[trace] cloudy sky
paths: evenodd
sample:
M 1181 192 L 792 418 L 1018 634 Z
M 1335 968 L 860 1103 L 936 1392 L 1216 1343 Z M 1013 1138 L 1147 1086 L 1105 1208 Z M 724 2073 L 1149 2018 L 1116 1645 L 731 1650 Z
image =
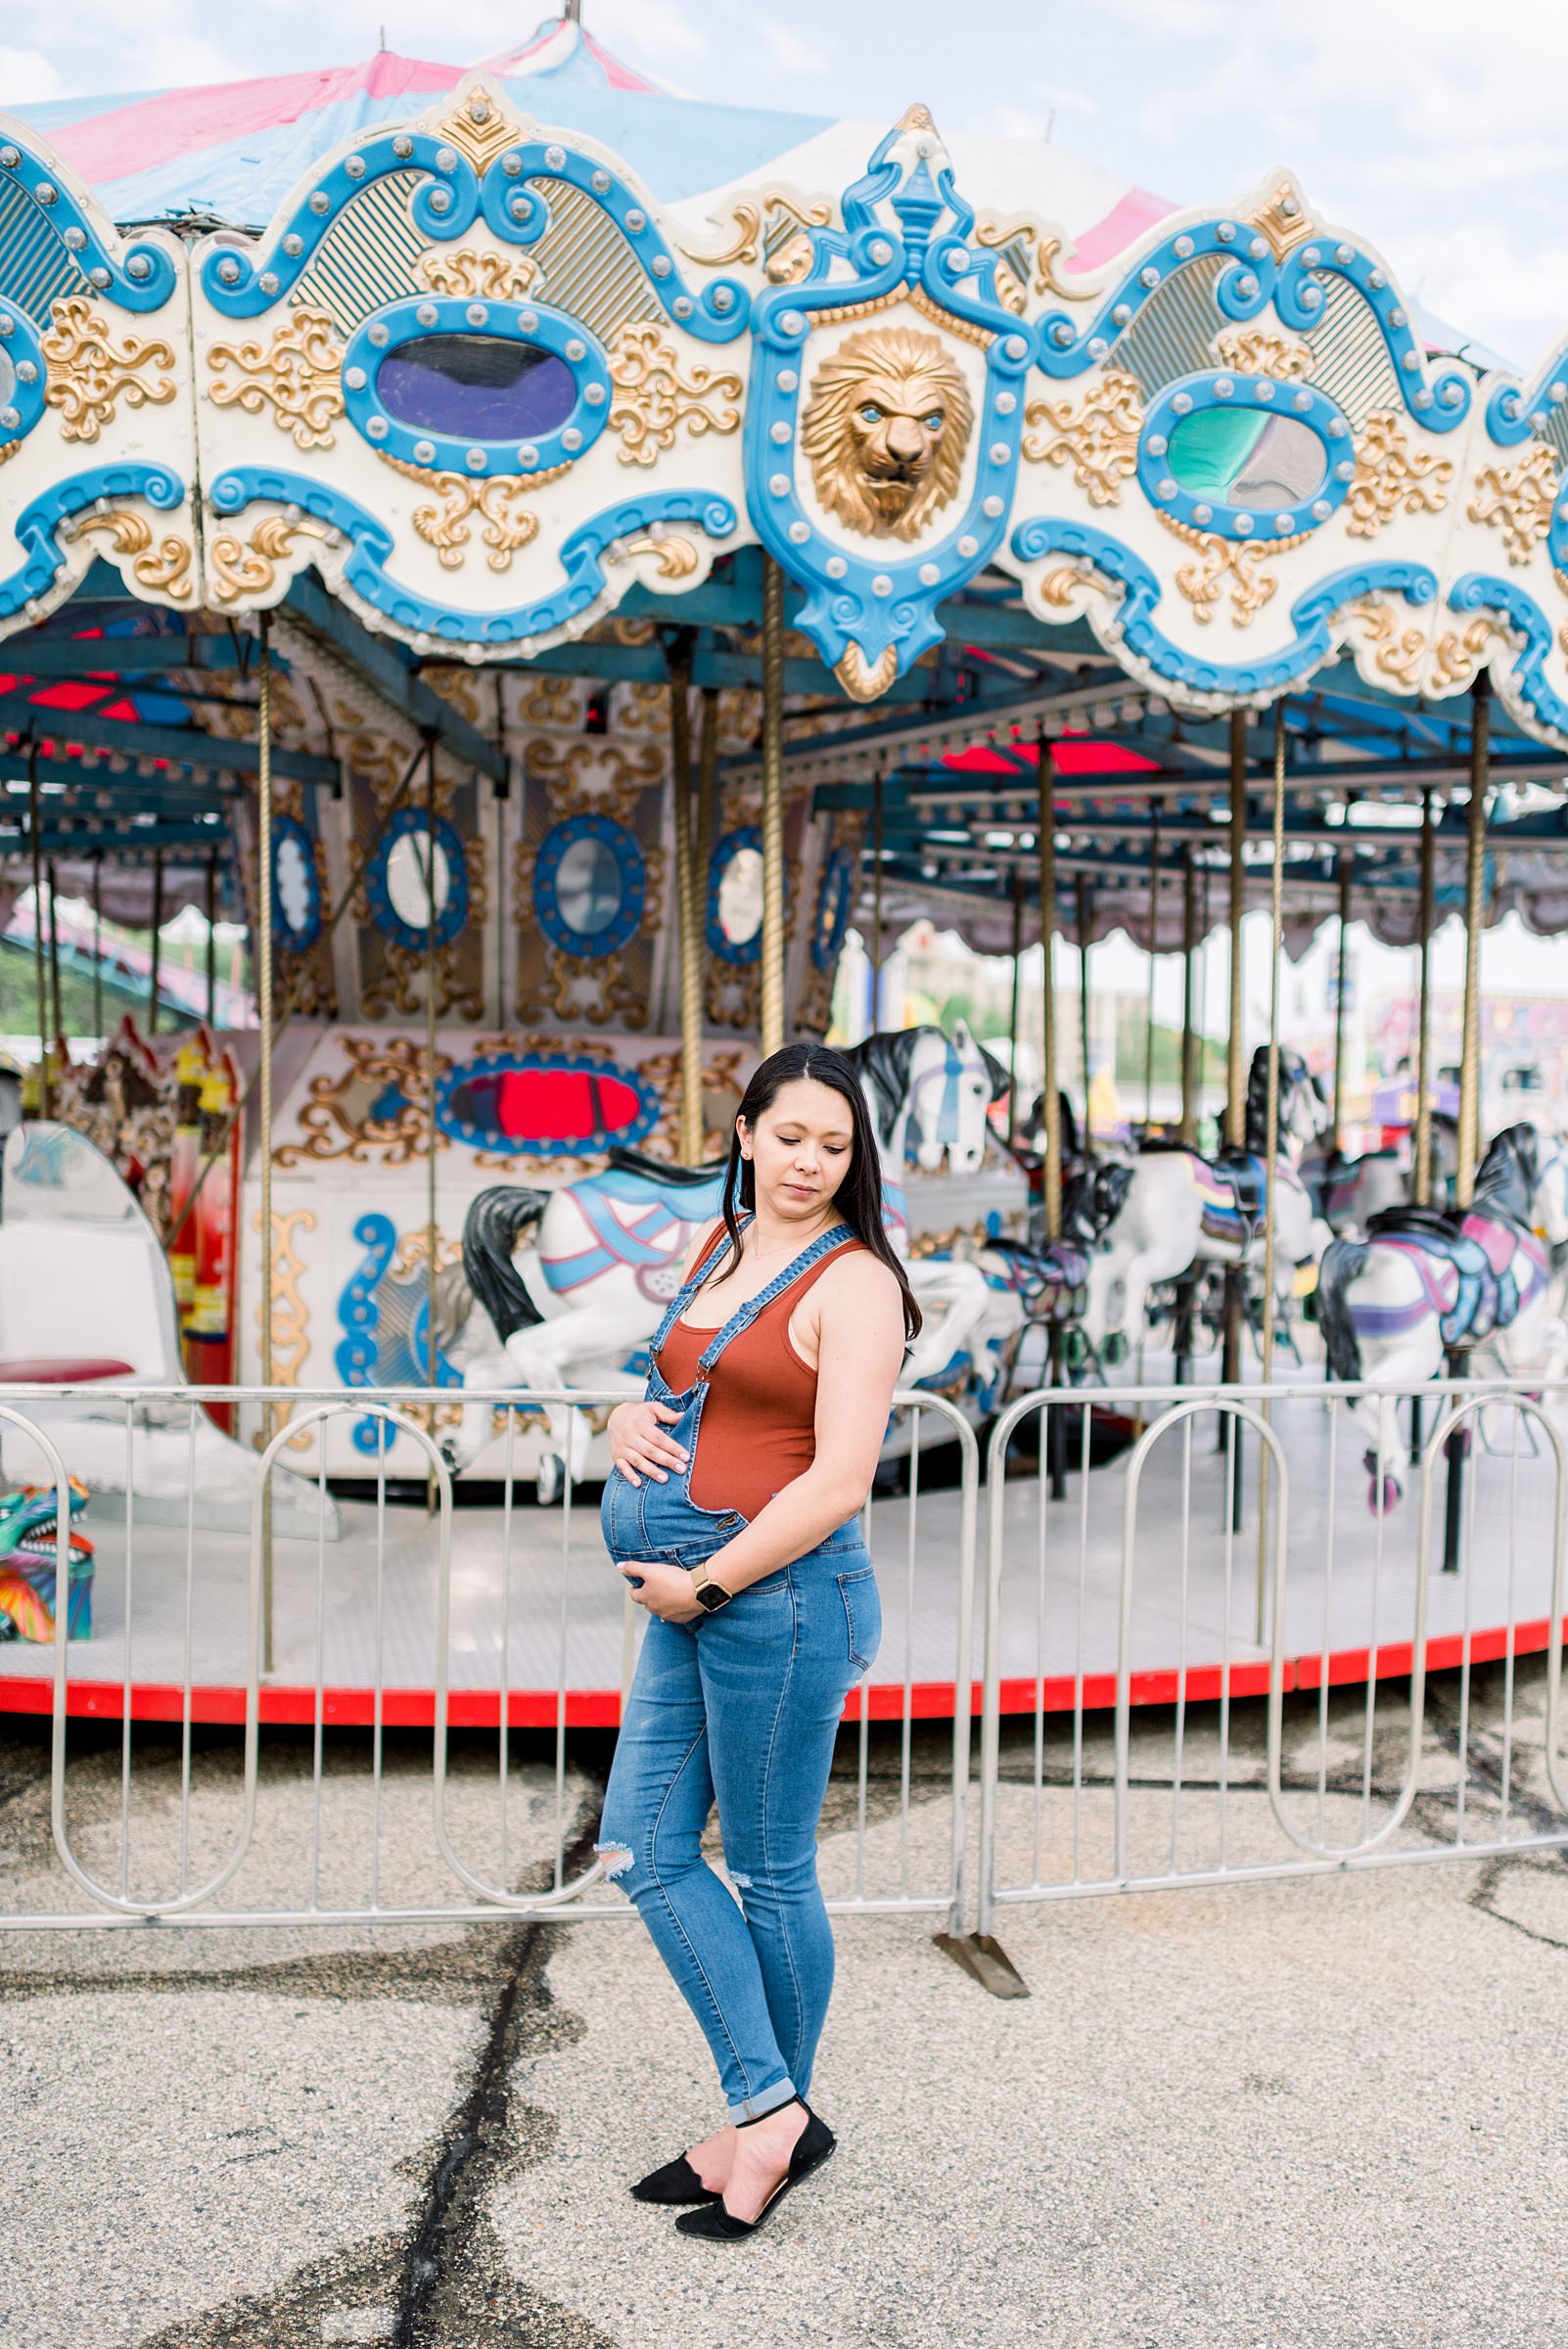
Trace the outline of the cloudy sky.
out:
M 1186 204 L 1230 203 L 1271 164 L 1290 163 L 1330 217 L 1378 243 L 1408 292 L 1516 363 L 1529 366 L 1568 326 L 1568 146 L 1561 127 L 1561 94 L 1568 85 L 1568 11 L 1559 0 L 1516 0 L 1489 11 L 1464 0 L 1388 8 L 1354 0 L 1098 0 L 1090 9 L 1050 0 L 995 0 L 962 9 L 945 0 L 794 0 L 786 12 L 741 0 L 583 0 L 588 28 L 649 75 L 695 96 L 891 121 L 918 97 L 947 129 L 1053 138 L 1114 171 Z M 536 22 L 533 7 L 481 0 L 275 0 L 221 11 L 201 0 L 76 0 L 70 11 L 0 12 L 0 106 L 69 94 L 139 90 L 354 61 L 386 43 L 407 55 L 465 62 L 523 39 Z

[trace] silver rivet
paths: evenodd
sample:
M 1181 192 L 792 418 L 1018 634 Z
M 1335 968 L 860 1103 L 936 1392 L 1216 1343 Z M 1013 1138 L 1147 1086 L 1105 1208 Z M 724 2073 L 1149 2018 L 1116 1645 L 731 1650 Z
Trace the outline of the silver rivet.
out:
M 347 157 L 345 161 L 345 169 L 347 176 L 357 181 L 365 176 L 366 162 L 362 156 L 355 154 Z
M 15 169 L 19 166 L 21 160 L 20 151 L 14 146 L 8 145 L 0 149 L 0 167 Z
M 368 421 L 365 428 L 367 434 L 372 439 L 380 440 L 386 438 L 389 428 L 387 419 L 381 416 L 373 416 Z
M 885 239 L 877 239 L 872 241 L 867 250 L 869 257 L 878 266 L 886 265 L 893 258 L 893 249 Z
M 891 576 L 885 574 L 874 575 L 871 583 L 873 594 L 884 598 L 892 594 L 893 582 Z
M 1329 501 L 1320 498 L 1314 501 L 1312 509 L 1314 518 L 1319 522 L 1328 519 L 1332 511 L 1332 507 Z
M 582 444 L 582 435 L 579 428 L 568 425 L 562 432 L 560 436 L 562 446 L 571 451 L 579 450 Z
M 1010 444 L 1004 441 L 992 443 L 989 451 L 990 462 L 994 466 L 1006 465 L 1010 460 L 1012 453 Z
M 416 441 L 413 448 L 413 457 L 416 462 L 427 465 L 433 462 L 436 454 L 435 445 L 429 438 Z
M 1389 324 L 1396 328 L 1404 328 L 1407 322 L 1407 314 L 1403 306 L 1396 304 L 1391 307 L 1388 313 Z
M 291 232 L 283 238 L 283 252 L 289 257 L 299 257 L 303 252 L 303 239 L 296 232 Z
M 654 277 L 662 280 L 668 278 L 671 273 L 671 263 L 668 255 L 660 253 L 654 256 L 649 264 L 651 273 Z
M 565 356 L 572 362 L 580 362 L 586 355 L 586 346 L 579 338 L 571 338 L 565 345 Z
M 216 274 L 224 284 L 234 284 L 240 280 L 242 273 L 240 261 L 232 256 L 225 256 L 218 265 Z
M 430 210 L 438 214 L 443 214 L 450 209 L 451 196 L 448 190 L 438 187 L 432 191 L 429 198 Z
M 434 327 L 437 323 L 438 314 L 436 304 L 430 301 L 419 303 L 416 313 L 417 322 L 426 327 Z
M 1388 284 L 1386 273 L 1380 268 L 1375 268 L 1370 271 L 1368 278 L 1368 284 L 1371 289 L 1377 291 L 1383 290 Z
M 1160 282 L 1160 271 L 1152 265 L 1146 265 L 1139 273 L 1139 283 L 1147 290 L 1151 291 L 1157 288 Z
M 714 308 L 722 314 L 733 307 L 734 295 L 728 286 L 721 285 L 714 290 L 713 300 Z
M 775 422 L 770 428 L 769 437 L 775 444 L 786 445 L 791 439 L 791 426 L 786 422 L 781 420 Z
M 770 478 L 768 485 L 770 493 L 776 497 L 782 497 L 789 494 L 791 487 L 790 476 L 783 474 L 776 474 Z
M 1222 243 L 1228 244 L 1234 241 L 1237 232 L 1234 223 L 1227 221 L 1222 221 L 1217 228 L 1217 239 Z
M 789 528 L 789 538 L 796 544 L 806 544 L 810 536 L 809 526 L 803 520 L 796 520 Z
M 687 319 L 692 315 L 694 304 L 691 297 L 683 294 L 676 297 L 671 305 L 673 315 L 679 319 Z
M 1401 356 L 1401 366 L 1407 372 L 1414 372 L 1418 370 L 1420 365 L 1419 354 L 1413 349 L 1407 349 Z
M 1213 520 L 1213 510 L 1211 504 L 1201 501 L 1192 508 L 1192 521 L 1200 527 L 1206 526 Z
M 567 161 L 566 150 L 558 144 L 552 144 L 545 150 L 545 163 L 553 170 L 558 171 L 565 167 Z
M 979 542 L 972 534 L 966 533 L 959 537 L 956 543 L 956 551 L 963 560 L 971 560 L 979 554 Z
M 994 519 L 1004 511 L 1004 500 L 999 496 L 993 494 L 986 496 L 982 504 L 982 510 L 988 518 Z
M 1294 533 L 1296 527 L 1296 517 L 1288 512 L 1275 515 L 1274 521 L 1276 533 L 1280 535 L 1288 535 Z
M 438 149 L 435 159 L 435 167 L 443 173 L 451 173 L 457 167 L 458 158 L 455 150 L 446 144 Z
M 376 347 L 386 347 L 390 339 L 390 331 L 384 322 L 378 321 L 371 324 L 366 330 L 368 339 Z
M 1254 527 L 1253 516 L 1242 511 L 1234 516 L 1232 526 L 1236 533 L 1243 536 L 1251 534 Z
M 348 389 L 357 391 L 365 389 L 368 379 L 365 370 L 357 366 L 351 366 L 345 371 L 344 382 Z
M 1175 240 L 1174 251 L 1177 257 L 1184 258 L 1191 257 L 1195 251 L 1194 241 L 1190 235 L 1182 234 Z
M 1235 387 L 1231 378 L 1222 376 L 1215 381 L 1213 388 L 1216 397 L 1220 399 L 1226 399 L 1232 396 Z
M 1071 327 L 1064 320 L 1056 324 L 1052 330 L 1052 341 L 1059 347 L 1065 348 L 1071 345 L 1073 338 Z
M 1262 404 L 1270 404 L 1275 396 L 1276 387 L 1270 378 L 1262 378 L 1253 387 L 1254 397 Z
M 1130 306 L 1125 302 L 1120 302 L 1113 307 L 1111 315 L 1114 324 L 1124 327 L 1130 323 L 1131 315 Z
M 274 271 L 264 271 L 258 278 L 259 290 L 269 297 L 275 297 L 280 289 L 280 279 Z
M 606 396 L 606 390 L 602 384 L 595 382 L 590 384 L 584 389 L 583 397 L 586 404 L 596 407 L 604 403 Z
M 318 216 L 326 215 L 330 207 L 330 199 L 325 191 L 317 190 L 309 198 L 309 209 Z
M 405 132 L 400 132 L 392 138 L 392 153 L 398 160 L 406 160 L 413 154 L 414 144 L 412 136 Z
M 1342 460 L 1333 468 L 1335 478 L 1341 482 L 1348 483 L 1354 479 L 1356 468 L 1350 460 Z
M 1156 496 L 1163 502 L 1169 502 L 1177 495 L 1177 484 L 1172 477 L 1161 477 L 1156 485 Z
M 590 184 L 594 192 L 601 195 L 608 193 L 612 185 L 612 178 L 610 173 L 602 167 L 594 170 L 591 176 Z
M 482 303 L 476 302 L 470 304 L 465 311 L 466 320 L 470 326 L 478 328 L 487 325 L 489 318 L 488 309 Z
M 1329 437 L 1335 438 L 1344 438 L 1349 431 L 1348 420 L 1342 416 L 1335 416 L 1329 419 L 1326 428 Z
M 522 158 L 514 152 L 509 152 L 502 159 L 501 169 L 508 178 L 515 178 L 521 175 L 523 167 Z
M 470 470 L 477 473 L 484 471 L 487 460 L 487 451 L 483 447 L 471 447 L 466 453 L 465 462 Z
M 87 272 L 89 283 L 101 290 L 108 287 L 111 282 L 111 271 L 101 264 L 95 266 Z
M 1179 415 L 1185 415 L 1191 412 L 1193 404 L 1191 395 L 1183 392 L 1175 394 L 1172 403 L 1174 410 Z
M 126 264 L 128 276 L 139 282 L 150 277 L 152 265 L 148 256 L 142 253 L 136 253 L 131 255 Z
M 625 215 L 624 223 L 627 233 L 631 235 L 641 234 L 647 227 L 647 215 L 638 207 L 632 207 Z
M 58 191 L 52 182 L 45 180 L 39 182 L 34 190 L 34 195 L 37 202 L 46 207 L 52 206 L 58 199 Z
M 1144 445 L 1151 456 L 1160 457 L 1166 454 L 1168 446 L 1167 438 L 1159 433 L 1148 437 Z
M 793 394 L 798 388 L 800 378 L 794 369 L 782 369 L 775 378 L 776 389 L 786 394 Z
M 1002 416 L 1010 416 L 1015 412 L 1017 405 L 1016 395 L 1011 391 L 1002 391 L 996 396 L 994 403 L 995 412 Z
M 530 471 L 538 465 L 538 450 L 535 444 L 524 443 L 519 446 L 518 454 L 520 467 L 525 471 Z
M 828 559 L 825 568 L 829 576 L 835 579 L 841 579 L 846 576 L 848 569 L 847 559 L 840 555 L 834 555 Z
M 75 252 L 82 250 L 86 242 L 85 232 L 78 226 L 70 225 L 63 233 L 63 241 L 68 250 Z

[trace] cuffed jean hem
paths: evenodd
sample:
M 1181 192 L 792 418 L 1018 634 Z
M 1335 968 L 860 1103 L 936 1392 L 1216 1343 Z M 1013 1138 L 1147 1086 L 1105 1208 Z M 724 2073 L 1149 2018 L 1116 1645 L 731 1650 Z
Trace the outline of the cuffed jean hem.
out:
M 786 2079 L 727 2108 L 726 2119 L 728 2123 L 737 2125 L 759 2120 L 796 2100 L 798 2093 L 791 2081 Z

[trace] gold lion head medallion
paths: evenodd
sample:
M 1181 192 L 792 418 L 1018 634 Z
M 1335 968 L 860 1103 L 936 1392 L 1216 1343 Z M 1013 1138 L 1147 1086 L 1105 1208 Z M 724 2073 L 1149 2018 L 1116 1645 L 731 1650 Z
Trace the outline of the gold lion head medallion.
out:
M 907 329 L 865 330 L 847 339 L 816 371 L 805 412 L 801 439 L 820 504 L 848 529 L 864 535 L 914 540 L 932 515 L 952 500 L 957 490 L 974 420 L 970 394 L 958 365 L 935 336 Z

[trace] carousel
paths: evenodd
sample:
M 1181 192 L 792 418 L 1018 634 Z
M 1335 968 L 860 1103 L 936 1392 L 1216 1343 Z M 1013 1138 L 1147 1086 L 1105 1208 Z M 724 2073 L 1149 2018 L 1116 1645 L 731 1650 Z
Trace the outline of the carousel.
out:
M 886 1210 L 928 1317 L 904 1377 L 984 1431 L 1016 1395 L 1049 1385 L 1039 1474 L 1068 1506 L 1129 1370 L 1225 1387 L 1292 1366 L 1407 1390 L 1487 1356 L 1546 1388 L 1568 1362 L 1550 1251 L 1568 1238 L 1564 1158 L 1547 1121 L 1482 1134 L 1480 950 L 1488 923 L 1568 926 L 1561 766 L 1568 740 L 1568 356 L 1511 378 L 1404 298 L 1386 262 L 1281 171 L 1181 213 L 1047 145 L 944 137 L 923 105 L 884 128 L 680 101 L 621 67 L 572 17 L 472 69 L 379 57 L 344 72 L 5 115 L 0 130 L 0 911 L 27 919 L 42 1051 L 1 1100 L 0 1399 L 50 1434 L 81 1493 L 69 1676 L 75 1710 L 160 1710 L 186 1670 L 198 1712 L 224 1719 L 244 1676 L 243 1586 L 258 1450 L 271 1444 L 266 1704 L 274 1718 L 371 1719 L 373 1685 L 429 1720 L 431 1444 L 456 1489 L 454 1604 L 517 1552 L 516 1647 L 453 1635 L 488 1718 L 614 1720 L 623 1638 L 618 1594 L 585 1604 L 570 1644 L 529 1615 L 529 1558 L 560 1547 L 559 1502 L 604 1470 L 603 1395 L 637 1385 L 751 1065 L 790 1036 L 823 1035 L 852 926 L 873 964 L 919 915 L 1020 966 L 1043 940 L 1039 1104 L 959 1025 L 868 1034 L 853 1046 L 879 1132 Z M 1279 1033 L 1280 958 L 1360 921 L 1419 963 L 1416 1063 L 1395 1144 L 1348 1154 L 1339 1036 L 1326 1085 Z M 1116 929 L 1185 970 L 1180 1117 L 1111 1137 L 1062 1092 L 1054 946 L 1091 947 Z M 37 1451 L 8 1425 L 0 1519 L 1 1703 L 49 1702 L 54 1509 L 25 1497 Z M 952 1708 L 951 1495 L 913 1499 L 900 1421 L 879 1509 L 909 1534 L 900 1702 Z M 146 1003 L 80 1059 L 61 1036 L 61 981 L 106 920 L 151 933 Z M 158 939 L 185 905 L 249 933 L 250 999 L 208 962 L 170 1009 Z M 1231 941 L 1222 1129 L 1200 1147 L 1199 951 L 1218 926 Z M 1463 1054 L 1452 1104 L 1432 1064 L 1428 942 L 1454 909 L 1466 920 Z M 1421 1447 L 1420 1410 L 1356 1403 L 1378 1543 Z M 1249 909 L 1271 921 L 1274 987 L 1268 1039 L 1246 1052 L 1240 936 Z M 131 1546 L 153 1610 L 131 1658 Z M 368 1509 L 378 1518 L 374 1594 L 355 1559 Z M 565 1537 L 592 1578 L 589 1512 Z M 310 1593 L 332 1548 L 330 1625 Z

